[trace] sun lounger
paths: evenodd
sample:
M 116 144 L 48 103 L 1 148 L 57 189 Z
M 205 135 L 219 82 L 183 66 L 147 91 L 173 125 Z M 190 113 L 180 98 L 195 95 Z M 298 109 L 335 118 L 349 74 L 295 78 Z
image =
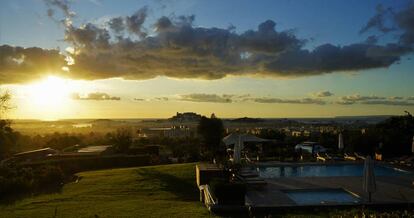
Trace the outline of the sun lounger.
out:
M 405 160 L 406 159 L 410 157 L 411 156 L 406 155 L 404 156 L 390 160 L 389 163 L 394 164 L 400 164 L 400 162 Z
M 364 160 L 367 158 L 361 155 L 356 152 L 354 152 L 354 156 L 359 159 Z
M 322 162 L 333 160 L 333 158 L 329 155 L 325 153 L 316 153 L 317 162 L 318 161 L 324 161 Z
M 316 153 L 316 159 L 317 161 L 321 161 L 325 162 L 327 159 L 318 153 Z
M 413 164 L 414 160 L 414 156 L 410 156 L 410 157 L 404 159 L 399 162 L 401 164 L 408 165 L 406 166 L 411 166 Z
M 354 156 L 348 155 L 346 152 L 344 155 L 344 159 L 346 160 L 350 160 L 355 161 L 358 159 Z

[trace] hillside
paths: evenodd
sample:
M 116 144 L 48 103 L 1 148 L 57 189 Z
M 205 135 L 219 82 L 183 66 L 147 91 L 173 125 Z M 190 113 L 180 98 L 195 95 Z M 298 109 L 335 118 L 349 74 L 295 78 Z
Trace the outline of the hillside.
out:
M 78 182 L 66 184 L 63 188 L 60 193 L 45 194 L 24 199 L 9 205 L 0 205 L 0 217 L 120 217 L 209 217 L 210 215 L 205 207 L 198 200 L 198 191 L 195 184 L 194 168 L 196 164 L 177 164 L 171 165 L 116 169 L 85 172 L 77 174 L 82 178 Z

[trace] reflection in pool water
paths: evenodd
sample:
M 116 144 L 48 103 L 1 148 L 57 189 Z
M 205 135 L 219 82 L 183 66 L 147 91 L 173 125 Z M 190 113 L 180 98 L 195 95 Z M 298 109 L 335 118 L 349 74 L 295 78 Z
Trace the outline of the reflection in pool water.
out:
M 357 203 L 360 201 L 359 198 L 346 191 L 342 189 L 326 189 L 308 190 L 304 190 L 290 190 L 284 191 L 288 196 L 291 199 L 297 204 L 302 205 L 331 204 Z

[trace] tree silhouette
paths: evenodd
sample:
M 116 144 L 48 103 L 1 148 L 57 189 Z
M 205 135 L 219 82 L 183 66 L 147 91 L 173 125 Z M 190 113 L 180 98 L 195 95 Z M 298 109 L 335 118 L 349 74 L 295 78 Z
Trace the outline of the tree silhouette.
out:
M 408 115 L 392 117 L 383 122 L 378 124 L 376 127 L 379 137 L 379 138 L 383 144 L 383 151 L 385 155 L 390 156 L 395 156 L 411 154 L 411 149 L 412 141 L 414 134 L 414 120 L 413 116 L 409 113 L 406 114 Z
M 222 121 L 214 115 L 210 118 L 208 118 L 204 116 L 200 119 L 197 130 L 198 130 L 198 133 L 201 138 L 206 152 L 208 156 L 213 157 L 214 157 L 219 154 L 218 153 L 220 149 L 220 144 L 224 134 L 224 127 Z
M 132 143 L 133 139 L 131 130 L 127 128 L 119 128 L 121 129 L 117 129 L 116 133 L 113 136 L 113 141 L 115 148 L 118 152 L 125 153 L 128 151 Z
M 6 92 L 1 94 L 0 97 L 0 159 L 2 159 L 8 155 L 11 151 L 13 147 L 16 143 L 18 135 L 16 131 L 15 133 L 12 128 L 10 126 L 10 121 L 3 119 L 2 118 L 5 113 L 10 109 L 9 102 L 10 98 L 11 98 L 10 94 L 6 91 Z

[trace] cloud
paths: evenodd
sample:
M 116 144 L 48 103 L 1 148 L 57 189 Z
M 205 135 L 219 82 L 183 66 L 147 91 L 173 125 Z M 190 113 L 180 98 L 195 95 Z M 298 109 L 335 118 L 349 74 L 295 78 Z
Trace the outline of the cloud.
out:
M 322 99 L 310 98 L 292 99 L 271 98 L 269 98 L 265 97 L 261 98 L 253 98 L 247 99 L 254 102 L 261 103 L 270 103 L 289 104 L 313 104 L 322 105 L 326 104 L 326 101 L 320 100 Z
M 364 43 L 356 43 L 344 46 L 335 46 L 331 44 L 326 44 L 318 46 L 312 51 L 300 49 L 289 51 L 281 55 L 277 58 L 265 64 L 264 67 L 268 72 L 270 74 L 289 77 L 306 76 L 315 75 L 340 71 L 346 72 L 378 68 L 385 68 L 400 60 L 400 55 L 404 54 L 408 52 L 405 47 L 393 44 L 389 44 L 382 46 L 375 45 Z
M 391 100 L 400 100 L 404 99 L 404 97 L 398 96 L 392 96 L 388 98 Z
M 123 34 L 121 33 L 125 30 L 124 21 L 123 17 L 116 17 L 111 19 L 110 19 L 107 24 L 108 24 L 110 29 L 114 31 L 114 33 L 119 34 Z
M 232 103 L 233 101 L 232 99 L 233 95 L 229 95 L 223 94 L 225 95 L 209 94 L 199 93 L 195 93 L 193 94 L 188 94 L 180 95 L 178 100 L 185 101 L 198 102 L 202 102 L 221 103 Z
M 249 52 L 273 54 L 289 50 L 290 49 L 295 49 L 302 46 L 306 40 L 300 40 L 294 35 L 292 31 L 277 32 L 275 28 L 277 24 L 271 20 L 267 20 L 259 25 L 257 31 L 253 30 L 249 30 L 245 32 L 237 37 L 240 48 L 242 50 Z
M 398 26 L 403 32 L 400 36 L 399 41 L 400 39 L 400 43 L 413 46 L 414 42 L 414 27 L 413 23 L 414 19 L 414 2 L 411 1 L 410 5 L 403 10 L 397 13 L 396 12 L 395 19 Z
M 376 100 L 374 101 L 364 101 L 360 102 L 363 104 L 376 105 L 383 105 L 400 106 L 414 106 L 414 102 L 403 101 L 385 100 Z
M 69 0 L 44 0 L 45 3 L 48 8 L 47 12 L 49 16 L 53 16 L 55 12 L 53 8 L 55 8 L 59 9 L 63 12 L 66 17 L 71 17 L 75 16 L 75 12 L 71 11 L 70 8 Z
M 376 8 L 376 14 L 368 20 L 367 24 L 363 27 L 361 28 L 360 32 L 361 34 L 366 32 L 370 30 L 371 29 L 377 29 L 383 33 L 387 33 L 395 30 L 395 27 L 390 26 L 386 26 L 386 22 L 389 17 L 392 17 L 394 13 L 393 12 L 392 8 L 388 7 L 389 8 L 384 8 L 383 5 L 379 4 Z
M 350 95 L 341 97 L 342 100 L 347 101 L 358 101 L 375 100 L 379 100 L 386 99 L 386 97 L 378 96 L 374 95 L 368 96 L 362 96 L 358 94 L 353 94 L 355 95 Z
M 370 96 L 362 96 L 358 94 L 354 94 L 356 95 L 342 96 L 340 100 L 336 102 L 337 104 L 348 105 L 358 104 L 373 105 L 381 105 L 402 106 L 414 106 L 414 102 L 410 102 L 410 97 L 406 97 L 407 101 L 403 100 L 404 98 L 405 97 L 395 96 L 388 97 L 372 95 Z
M 238 98 L 241 99 L 247 98 L 251 96 L 251 94 L 244 94 L 242 95 L 235 96 Z
M 362 96 L 358 94 L 353 94 L 355 95 L 342 96 L 339 101 L 335 102 L 338 104 L 347 105 L 351 105 L 359 102 L 359 103 L 361 102 L 373 100 L 382 100 L 386 99 L 386 97 L 376 96 L 377 95 L 366 96 Z
M 374 31 L 378 31 L 383 34 L 386 34 L 391 32 L 398 37 L 398 44 L 407 47 L 411 52 L 414 41 L 414 27 L 413 23 L 414 17 L 414 2 L 410 1 L 406 7 L 400 11 L 396 11 L 391 8 L 384 8 L 381 4 L 377 6 L 376 13 L 361 30 L 360 33 L 364 33 L 370 30 Z
M 142 38 L 146 36 L 147 35 L 145 31 L 143 29 L 143 27 L 142 27 L 146 19 L 147 15 L 148 8 L 147 7 L 143 7 L 137 11 L 132 15 L 125 18 L 125 23 L 128 31 L 137 35 Z
M 167 97 L 157 97 L 155 98 L 154 99 L 154 100 L 161 101 L 169 101 L 169 98 Z
M 178 78 L 219 79 L 229 76 L 248 76 L 255 75 L 271 77 L 302 77 L 337 72 L 358 71 L 367 69 L 386 68 L 399 61 L 402 56 L 413 51 L 405 42 L 410 42 L 412 27 L 408 25 L 411 17 L 411 9 L 397 14 L 395 18 L 399 28 L 405 31 L 399 42 L 392 42 L 382 45 L 377 44 L 377 37 L 373 36 L 365 42 L 359 42 L 341 46 L 328 43 L 317 46 L 313 49 L 304 49 L 307 40 L 298 38 L 293 30 L 278 30 L 276 22 L 269 20 L 263 21 L 257 28 L 238 33 L 233 28 L 200 27 L 194 24 L 195 16 L 164 16 L 151 23 L 147 23 L 148 8 L 144 7 L 129 16 L 120 16 L 110 19 L 103 25 L 89 23 L 74 25 L 71 20 L 75 15 L 70 9 L 69 1 L 61 0 L 45 0 L 51 15 L 56 16 L 54 9 L 62 11 L 65 30 L 64 40 L 72 46 L 74 51 L 61 54 L 56 50 L 48 50 L 38 49 L 37 55 L 25 55 L 24 60 L 20 54 L 31 48 L 21 48 L 8 46 L 9 51 L 17 50 L 21 52 L 2 51 L 0 58 L 0 78 L 2 83 L 20 82 L 34 76 L 33 72 L 51 72 L 77 79 L 91 80 L 113 78 L 123 78 L 129 80 L 140 80 L 163 76 Z M 23 60 L 23 64 L 19 64 L 9 60 Z M 151 33 L 145 27 L 154 27 Z M 376 27 L 370 24 L 367 30 Z M 68 72 L 61 72 L 62 66 Z
M 89 93 L 86 95 L 81 95 L 78 93 L 73 93 L 72 95 L 72 99 L 77 100 L 94 100 L 98 101 L 105 100 L 114 100 L 118 101 L 122 99 L 120 97 L 110 96 L 109 94 L 100 92 L 95 92 L 93 93 Z
M 329 97 L 334 95 L 335 94 L 329 91 L 318 91 L 320 92 L 312 93 L 313 96 L 322 98 L 323 97 Z
M 2 45 L 0 48 L 0 84 L 21 83 L 42 78 L 47 74 L 53 73 L 65 75 L 61 67 L 66 65 L 65 57 L 56 50 L 50 50 L 34 47 L 28 48 L 18 47 L 14 47 L 6 45 Z
M 367 42 L 358 43 L 342 46 L 336 46 L 328 43 L 318 46 L 314 50 L 302 49 L 307 40 L 299 39 L 292 30 L 276 31 L 276 22 L 269 20 L 259 24 L 257 30 L 248 30 L 239 34 L 232 29 L 210 28 L 193 26 L 195 16 L 161 17 L 153 25 L 156 33 L 148 35 L 142 27 L 146 19 L 148 9 L 144 7 L 131 16 L 113 18 L 108 22 L 109 30 L 90 23 L 77 27 L 71 26 L 67 28 L 65 40 L 77 47 L 79 52 L 72 56 L 76 63 L 70 67 L 72 71 L 77 72 L 87 79 L 100 79 L 114 77 L 122 77 L 126 79 L 147 79 L 159 76 L 165 76 L 179 78 L 218 79 L 231 75 L 248 75 L 252 74 L 275 77 L 294 77 L 315 75 L 340 71 L 355 71 L 367 69 L 387 67 L 400 60 L 400 56 L 411 51 L 405 47 L 394 43 L 390 43 L 383 45 L 376 45 L 372 39 Z M 129 34 L 119 34 L 125 29 L 129 30 Z M 133 39 L 136 35 L 140 39 Z M 116 36 L 111 35 L 113 31 Z

